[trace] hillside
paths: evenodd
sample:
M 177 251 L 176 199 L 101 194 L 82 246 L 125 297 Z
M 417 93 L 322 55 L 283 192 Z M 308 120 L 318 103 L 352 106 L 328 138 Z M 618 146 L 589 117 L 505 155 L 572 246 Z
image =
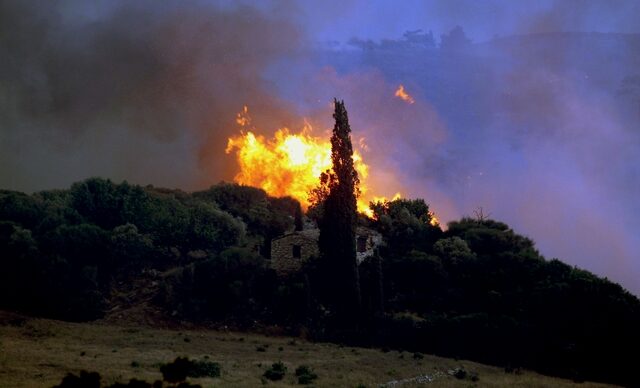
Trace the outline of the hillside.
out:
M 93 178 L 74 184 L 70 189 L 29 194 L 0 191 L 0 245 L 2 249 L 0 280 L 0 308 L 46 318 L 161 327 L 175 327 L 187 323 L 202 327 L 228 327 L 247 332 L 269 332 L 349 345 L 402 350 L 477 361 L 508 368 L 528 368 L 545 374 L 574 379 L 632 385 L 636 380 L 633 361 L 623 355 L 640 347 L 640 300 L 617 284 L 538 253 L 532 240 L 516 233 L 505 223 L 480 217 L 450 222 L 446 231 L 432 221 L 428 205 L 423 199 L 399 199 L 373 205 L 373 218 L 360 217 L 358 223 L 381 234 L 383 242 L 375 254 L 358 267 L 362 306 L 354 322 L 358 330 L 345 330 L 336 325 L 335 314 L 322 303 L 317 291 L 332 281 L 316 269 L 317 259 L 309 259 L 299 272 L 280 278 L 271 267 L 271 240 L 292 229 L 299 204 L 290 198 L 271 198 L 258 188 L 222 183 L 196 193 L 111 182 L 105 179 Z
M 127 382 L 132 378 L 154 381 L 163 378 L 157 367 L 182 355 L 195 359 L 209 358 L 221 364 L 220 378 L 198 378 L 189 380 L 205 387 L 254 387 L 262 385 L 261 375 L 273 362 L 282 361 L 289 369 L 282 382 L 267 382 L 268 387 L 298 386 L 293 370 L 301 364 L 309 365 L 318 376 L 314 387 L 363 387 L 396 386 L 407 387 L 424 385 L 408 382 L 393 385 L 393 382 L 427 375 L 433 380 L 427 385 L 437 387 L 569 387 L 578 386 L 587 388 L 604 387 L 609 385 L 589 383 L 577 384 L 571 381 L 543 376 L 526 370 L 506 374 L 504 369 L 466 361 L 403 352 L 340 346 L 326 343 L 312 343 L 299 338 L 277 337 L 235 332 L 186 329 L 177 330 L 155 329 L 142 326 L 125 326 L 90 323 L 80 324 L 41 319 L 32 319 L 0 312 L 0 388 L 49 387 L 59 383 L 68 372 L 78 374 L 80 370 L 96 371 L 101 374 L 103 385 L 118 382 Z M 458 379 L 447 373 L 462 366 L 470 375 L 477 374 L 478 380 L 474 383 L 470 378 Z

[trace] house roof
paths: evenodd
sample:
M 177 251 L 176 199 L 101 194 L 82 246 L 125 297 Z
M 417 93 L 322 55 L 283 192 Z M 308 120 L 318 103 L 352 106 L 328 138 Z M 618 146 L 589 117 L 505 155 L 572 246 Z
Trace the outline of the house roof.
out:
M 320 230 L 317 228 L 311 228 L 309 229 L 305 229 L 301 231 L 296 231 L 290 232 L 275 238 L 272 240 L 274 241 L 294 235 L 299 235 L 311 239 L 318 240 L 319 238 Z M 356 236 L 379 236 L 380 234 L 376 231 L 370 228 L 359 226 L 356 230 Z
M 273 241 L 275 241 L 294 235 L 299 235 L 309 239 L 312 239 L 317 241 L 319 238 L 319 229 L 315 228 L 316 229 L 307 229 L 300 231 L 294 231 L 283 235 L 273 239 Z

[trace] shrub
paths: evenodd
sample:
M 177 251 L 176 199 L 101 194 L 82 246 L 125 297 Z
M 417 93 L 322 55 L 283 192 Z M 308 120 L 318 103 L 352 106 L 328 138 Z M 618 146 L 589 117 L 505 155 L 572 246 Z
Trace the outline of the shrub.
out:
M 282 380 L 287 370 L 287 368 L 280 360 L 279 362 L 273 363 L 271 367 L 264 372 L 263 376 L 268 379 L 274 381 Z
M 192 363 L 185 357 L 178 357 L 171 363 L 162 365 L 160 368 L 164 380 L 168 382 L 173 383 L 180 382 L 185 380 L 191 367 Z
M 187 376 L 196 378 L 200 377 L 220 377 L 221 371 L 220 363 L 208 361 L 192 361 L 192 367 Z
M 188 377 L 219 377 L 221 372 L 219 363 L 208 361 L 192 361 L 185 357 L 177 357 L 174 362 L 160 366 L 160 370 L 163 375 L 164 380 L 171 383 L 175 383 L 183 381 Z
M 467 373 L 465 369 L 461 367 L 460 368 L 456 368 L 453 372 L 453 376 L 457 378 L 458 379 L 464 379 L 467 377 Z
M 302 365 L 295 369 L 295 374 L 298 378 L 298 383 L 302 385 L 312 384 L 311 383 L 318 377 L 316 373 L 313 372 L 311 368 L 305 365 Z
M 80 376 L 77 376 L 69 372 L 63 379 L 60 385 L 53 387 L 56 388 L 100 388 L 100 383 L 101 377 L 99 373 L 95 372 L 88 372 L 84 370 L 80 372 Z

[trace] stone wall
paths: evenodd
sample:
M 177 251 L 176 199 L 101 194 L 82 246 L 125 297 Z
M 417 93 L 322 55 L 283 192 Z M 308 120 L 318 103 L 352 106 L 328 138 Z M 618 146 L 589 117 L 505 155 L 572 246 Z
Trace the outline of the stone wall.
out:
M 376 249 L 382 242 L 382 236 L 377 232 L 371 229 L 362 227 L 358 227 L 356 233 L 356 245 L 359 249 L 358 239 L 366 239 L 364 251 L 357 250 L 356 256 L 357 264 L 360 264 L 367 258 L 374 255 Z
M 271 267 L 280 275 L 284 275 L 296 272 L 300 270 L 303 263 L 313 256 L 318 257 L 319 253 L 318 244 L 319 230 L 314 228 L 290 233 L 273 240 L 271 244 Z M 358 227 L 356 233 L 356 239 L 361 238 L 366 239 L 364 251 L 357 251 L 356 258 L 358 265 L 368 257 L 372 256 L 377 248 L 382 242 L 382 236 L 377 232 L 371 229 L 362 227 Z M 294 246 L 300 246 L 300 258 L 294 257 Z
M 317 257 L 319 253 L 317 233 L 307 233 L 303 232 L 294 232 L 273 240 L 271 246 L 271 266 L 279 275 L 283 275 L 295 272 L 300 270 L 303 263 L 313 256 Z M 294 257 L 294 246 L 300 246 L 300 258 Z

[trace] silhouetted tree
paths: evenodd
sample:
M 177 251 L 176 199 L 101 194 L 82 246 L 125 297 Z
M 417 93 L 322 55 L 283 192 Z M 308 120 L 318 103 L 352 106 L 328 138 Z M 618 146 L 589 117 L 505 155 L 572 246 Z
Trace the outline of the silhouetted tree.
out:
M 355 241 L 355 226 L 357 214 L 357 201 L 359 179 L 354 166 L 352 145 L 350 135 L 351 131 L 348 120 L 347 112 L 342 101 L 334 100 L 335 106 L 335 124 L 331 138 L 332 150 L 332 170 L 325 173 L 322 179 L 327 183 L 328 193 L 323 205 L 323 212 L 319 224 L 320 229 L 319 246 L 321 257 L 321 271 L 326 284 L 322 286 L 324 298 L 340 324 L 349 326 L 356 322 L 359 312 L 360 300 Z
M 440 49 L 452 51 L 461 50 L 465 49 L 470 46 L 471 42 L 466 35 L 462 27 L 456 26 L 447 34 L 441 35 Z

